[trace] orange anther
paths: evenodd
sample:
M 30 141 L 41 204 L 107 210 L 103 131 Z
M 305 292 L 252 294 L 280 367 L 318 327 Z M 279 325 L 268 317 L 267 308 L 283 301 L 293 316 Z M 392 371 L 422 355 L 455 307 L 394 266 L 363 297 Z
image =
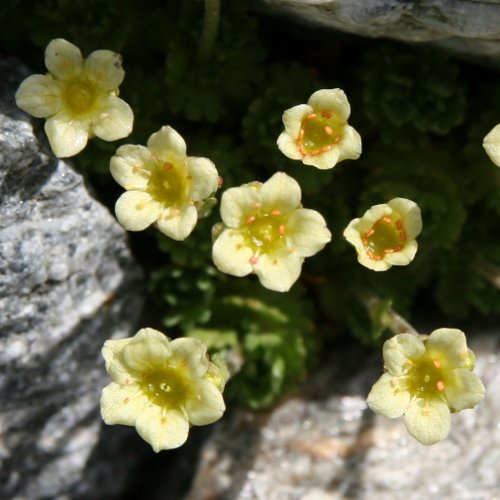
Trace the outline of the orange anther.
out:
M 391 223 L 391 219 L 387 216 L 385 216 L 380 219 L 380 221 L 381 221 L 385 223 L 389 224 Z
M 399 235 L 401 240 L 402 241 L 406 241 L 407 239 L 406 233 L 404 231 L 400 231 Z
M 271 215 L 276 216 L 277 216 L 281 215 L 281 211 L 279 209 L 275 209 L 271 211 Z
M 173 164 L 169 162 L 164 162 L 163 165 L 162 165 L 165 170 L 168 171 L 172 170 L 173 166 Z
M 302 141 L 304 137 L 305 133 L 304 129 L 302 127 L 299 133 L 298 141 Z
M 395 249 L 393 248 L 387 248 L 385 249 L 384 250 L 384 254 L 387 254 L 394 253 Z
M 250 224 L 253 223 L 256 219 L 257 218 L 253 215 L 249 216 L 245 221 L 246 224 Z
M 307 156 L 308 154 L 305 148 L 301 145 L 300 144 L 298 148 L 299 150 L 299 151 L 302 155 L 303 156 Z
M 325 146 L 322 148 L 321 149 L 322 152 L 326 152 L 332 149 L 332 145 L 329 145 Z
M 257 264 L 259 260 L 257 256 L 252 256 L 249 260 L 250 264 L 255 265 Z
M 443 381 L 439 380 L 438 382 L 437 380 L 436 386 L 437 390 L 441 392 L 444 391 L 445 387 L 445 385 Z
M 395 224 L 396 224 L 396 229 L 397 227 L 398 231 L 402 231 L 403 229 L 402 221 L 401 220 L 397 220 Z
M 333 143 L 336 144 L 339 142 L 340 142 L 341 138 L 341 137 L 342 136 L 338 135 L 334 138 Z
M 318 116 L 314 113 L 311 113 L 307 115 L 305 119 L 308 120 L 312 120 L 316 118 Z
M 375 230 L 373 228 L 371 229 L 365 233 L 365 237 L 368 238 L 374 234 Z
M 322 117 L 329 119 L 332 117 L 332 113 L 328 111 L 322 111 L 321 113 Z
M 322 151 L 319 149 L 315 149 L 317 150 L 313 150 L 310 154 L 312 155 L 310 156 L 315 156 L 319 154 Z
M 333 135 L 334 131 L 333 130 L 330 126 L 325 126 L 325 132 L 329 135 Z
M 434 359 L 433 361 L 432 359 L 432 364 L 438 369 L 442 368 L 442 363 L 438 360 Z
M 279 232 L 280 236 L 283 236 L 284 235 L 286 230 L 285 225 L 283 225 L 283 224 L 279 226 Z

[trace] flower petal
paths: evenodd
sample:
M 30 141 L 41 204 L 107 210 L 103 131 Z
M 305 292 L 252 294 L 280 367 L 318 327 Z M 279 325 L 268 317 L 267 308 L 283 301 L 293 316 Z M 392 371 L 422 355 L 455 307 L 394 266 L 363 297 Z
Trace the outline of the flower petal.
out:
M 277 145 L 281 152 L 287 157 L 293 160 L 298 160 L 302 159 L 302 155 L 299 150 L 297 146 L 296 142 L 286 131 L 280 134 L 277 140 Z
M 367 398 L 367 404 L 372 411 L 378 414 L 391 419 L 399 417 L 404 413 L 410 404 L 411 394 L 402 387 L 398 378 L 388 373 L 384 373 L 373 386 L 370 391 Z
M 209 362 L 207 358 L 207 347 L 201 340 L 194 338 L 184 337 L 172 340 L 170 343 L 172 350 L 172 358 L 179 359 L 183 361 L 189 369 L 191 375 L 194 377 L 200 378 L 204 376 L 208 370 Z
M 154 451 L 158 452 L 162 450 L 178 448 L 185 442 L 188 436 L 189 428 L 189 424 L 187 418 L 181 411 L 174 409 L 166 410 L 155 405 L 152 405 L 145 409 L 137 419 L 136 424 L 137 431 L 142 438 L 151 445 Z
M 55 155 L 60 158 L 69 157 L 76 155 L 84 149 L 88 141 L 88 129 L 86 124 L 78 120 L 74 120 L 70 115 L 63 111 L 53 116 L 46 121 L 44 128 L 51 147 Z
M 301 195 L 301 190 L 297 181 L 283 172 L 277 172 L 268 180 L 262 186 L 260 192 L 262 207 L 264 212 L 278 209 L 283 213 L 288 213 L 294 211 L 300 205 Z
M 416 440 L 425 445 L 430 445 L 440 441 L 446 438 L 449 432 L 451 424 L 451 415 L 448 406 L 441 400 L 433 400 L 415 399 L 411 404 L 405 415 L 405 424 L 408 431 Z
M 433 331 L 426 341 L 425 346 L 430 357 L 438 359 L 442 364 L 444 369 L 467 368 L 469 361 L 469 351 L 466 343 L 466 339 L 465 335 L 462 331 L 457 329 L 442 328 Z
M 115 181 L 128 190 L 133 189 L 145 189 L 148 183 L 151 172 L 156 168 L 150 152 L 146 147 L 139 145 L 131 145 L 129 144 L 119 147 L 115 154 L 111 159 L 110 164 L 110 171 Z
M 122 67 L 122 58 L 119 54 L 109 50 L 96 50 L 88 56 L 84 64 L 84 72 L 86 77 L 98 88 L 102 90 L 109 91 L 117 89 L 124 79 L 125 73 Z
M 411 263 L 415 256 L 418 249 L 418 244 L 416 240 L 410 240 L 405 243 L 403 247 L 400 251 L 391 253 L 384 256 L 384 260 L 388 263 L 392 265 L 407 265 Z
M 253 270 L 258 277 L 261 284 L 268 289 L 280 292 L 287 292 L 297 280 L 300 276 L 303 259 L 295 253 L 291 253 L 288 249 L 280 252 L 275 252 L 271 255 L 264 254 L 259 256 L 257 263 L 253 265 Z
M 340 151 L 338 147 L 334 147 L 326 152 L 317 155 L 311 156 L 304 156 L 301 161 L 306 165 L 314 166 L 319 169 L 324 170 L 331 169 L 338 163 L 340 155 Z
M 161 368 L 172 355 L 172 350 L 168 338 L 162 333 L 151 328 L 144 328 L 139 331 L 124 348 L 122 352 L 122 360 L 126 367 L 138 372 L 143 373 L 155 368 Z
M 383 354 L 384 364 L 386 368 L 391 375 L 398 376 L 406 374 L 412 366 L 414 361 L 420 358 L 425 352 L 425 346 L 421 339 L 415 335 L 408 333 L 402 333 L 394 336 L 385 342 L 383 346 Z
M 45 51 L 45 65 L 52 75 L 62 80 L 70 80 L 79 76 L 81 73 L 83 66 L 83 59 L 80 49 L 76 46 L 62 38 L 51 40 Z
M 346 121 L 350 114 L 350 106 L 346 95 L 344 91 L 338 88 L 333 89 L 322 89 L 317 91 L 312 94 L 307 103 L 317 111 L 321 111 L 326 110 L 334 112 L 338 117 Z
M 132 132 L 134 117 L 131 107 L 124 101 L 112 94 L 101 101 L 97 107 L 97 109 L 92 118 L 92 129 L 94 134 L 98 137 L 106 141 L 114 141 L 126 137 Z
M 250 213 L 254 211 L 256 204 L 261 204 L 260 190 L 262 185 L 254 184 L 246 184 L 239 187 L 229 188 L 222 194 L 220 211 L 222 220 L 227 227 L 234 228 L 239 227 L 244 221 Z
M 152 199 L 149 193 L 135 190 L 131 190 L 124 193 L 120 196 L 115 205 L 115 210 L 116 216 L 119 222 L 126 230 L 133 231 L 140 231 L 145 229 L 158 219 L 161 209 L 160 204 Z
M 297 141 L 299 134 L 302 124 L 302 120 L 309 114 L 313 112 L 313 108 L 306 104 L 301 104 L 288 109 L 284 111 L 282 118 L 283 123 L 285 128 L 285 132 L 292 140 Z
M 103 419 L 105 423 L 110 425 L 115 424 L 127 425 L 134 426 L 137 418 L 149 404 L 148 398 L 141 390 L 139 384 L 135 384 L 124 386 L 112 382 L 103 389 L 100 401 L 101 413 Z
M 175 163 L 186 159 L 186 145 L 184 140 L 181 135 L 170 126 L 163 126 L 159 131 L 152 134 L 148 139 L 147 146 L 153 154 L 161 160 Z
M 245 276 L 251 273 L 253 269 L 250 260 L 253 255 L 252 249 L 246 245 L 245 238 L 238 231 L 231 229 L 225 229 L 218 237 L 213 244 L 212 255 L 213 261 L 215 265 L 221 272 L 240 277 Z
M 61 89 L 59 84 L 50 74 L 46 75 L 40 75 L 36 74 L 28 77 L 20 84 L 15 96 L 17 106 L 24 111 L 37 118 L 45 118 L 54 115 L 60 111 L 62 107 Z
M 417 237 L 420 233 L 422 229 L 422 224 L 421 211 L 417 204 L 411 200 L 403 198 L 394 198 L 387 203 L 392 208 L 394 212 L 402 217 L 404 228 L 407 238 L 411 239 Z
M 446 374 L 445 390 L 444 394 L 451 408 L 456 411 L 472 408 L 485 398 L 485 389 L 480 379 L 473 373 L 467 369 L 462 368 L 460 369 L 452 370 L 451 373 Z
M 221 418 L 225 410 L 225 405 L 223 397 L 221 393 L 214 384 L 205 380 L 200 380 L 196 387 L 196 392 L 186 403 L 185 408 L 189 422 L 194 425 L 205 425 L 213 423 Z
M 187 203 L 178 207 L 170 207 L 163 210 L 157 221 L 158 229 L 163 233 L 174 240 L 181 241 L 187 238 L 191 233 L 196 225 L 198 218 L 197 211 L 194 205 Z
M 114 382 L 127 385 L 131 383 L 135 382 L 135 378 L 123 363 L 121 357 L 121 353 L 123 349 L 131 340 L 131 338 L 124 338 L 126 339 L 108 340 L 105 342 L 101 352 L 105 361 L 106 370 Z
M 297 209 L 289 218 L 286 225 L 286 232 L 287 240 L 292 247 L 296 250 L 297 254 L 303 257 L 308 257 L 313 255 L 320 251 L 331 239 L 331 234 L 322 215 L 315 211 L 310 209 Z
M 359 134 L 353 127 L 345 125 L 341 140 L 338 144 L 337 147 L 339 151 L 339 155 L 338 160 L 339 162 L 346 159 L 350 159 L 355 160 L 359 158 L 361 154 L 362 150 L 362 143 L 361 138 Z
M 213 162 L 206 158 L 200 157 L 189 157 L 187 160 L 187 164 L 188 174 L 191 178 L 190 193 L 190 198 L 194 201 L 203 200 L 209 196 L 217 190 L 219 181 L 219 176 L 216 168 Z
M 483 142 L 483 146 L 487 154 L 491 160 L 495 165 L 500 166 L 500 124 L 498 124 L 485 136 Z

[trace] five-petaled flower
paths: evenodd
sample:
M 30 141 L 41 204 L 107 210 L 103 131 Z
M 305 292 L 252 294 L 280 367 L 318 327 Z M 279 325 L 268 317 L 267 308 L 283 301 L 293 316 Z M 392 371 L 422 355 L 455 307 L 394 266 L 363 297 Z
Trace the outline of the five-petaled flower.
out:
M 16 102 L 19 108 L 38 118 L 46 118 L 45 129 L 51 147 L 57 157 L 69 157 L 75 155 L 84 149 L 89 138 L 96 136 L 109 142 L 128 136 L 133 128 L 133 112 L 127 103 L 118 97 L 118 87 L 122 83 L 124 76 L 120 55 L 109 50 L 99 50 L 92 52 L 85 61 L 79 48 L 63 39 L 54 39 L 48 45 L 45 52 L 45 64 L 50 73 L 31 75 L 22 82 L 16 94 Z
M 355 129 L 347 124 L 347 120 L 350 114 L 350 105 L 343 90 L 338 89 L 324 89 L 314 92 L 310 97 L 307 104 L 297 105 L 285 111 L 283 115 L 283 123 L 285 127 L 285 131 L 281 133 L 277 141 L 278 146 L 284 155 L 295 160 L 301 160 L 304 164 L 314 166 L 320 169 L 331 169 L 339 162 L 346 159 L 355 159 L 359 158 L 362 148 L 360 136 Z
M 150 328 L 143 328 L 134 337 L 118 340 L 109 340 L 105 342 L 102 352 L 108 372 L 113 381 L 103 389 L 101 399 L 101 414 L 105 423 L 135 426 L 139 435 L 151 445 L 156 452 L 179 447 L 186 441 L 190 425 L 207 425 L 220 419 L 225 410 L 225 406 L 222 393 L 226 380 L 219 369 L 207 359 L 205 344 L 198 339 L 190 338 L 179 338 L 171 341 L 162 333 Z
M 187 157 L 186 152 L 186 145 L 182 137 L 170 126 L 164 126 L 159 131 L 152 134 L 148 140 L 147 147 L 139 145 L 125 145 L 118 148 L 110 163 L 111 174 L 118 183 L 126 189 L 116 203 L 115 210 L 118 220 L 126 230 L 140 231 L 155 223 L 160 231 L 176 240 L 183 240 L 193 231 L 198 219 L 198 205 L 216 191 L 219 185 L 219 176 L 214 164 L 208 158 L 196 157 Z
M 417 204 L 410 200 L 403 198 L 394 198 L 387 203 L 373 206 L 365 212 L 362 218 L 357 218 L 351 221 L 344 231 L 344 236 L 356 249 L 359 263 L 374 271 L 385 271 L 393 265 L 407 265 L 413 260 L 418 248 L 418 244 L 415 238 L 419 235 L 422 229 L 421 212 Z
M 451 413 L 474 407 L 485 397 L 485 390 L 481 381 L 472 371 L 474 367 L 474 355 L 467 347 L 465 335 L 461 330 L 443 328 L 434 331 L 428 337 L 424 336 L 420 337 L 407 333 L 397 335 L 386 341 L 383 347 L 384 362 L 386 371 L 371 389 L 367 401 L 369 407 L 376 413 L 389 418 L 397 418 L 404 414 L 405 423 L 408 431 L 419 442 L 426 445 L 433 444 L 445 438 L 449 433 L 451 422 Z
M 484 137 L 483 142 L 483 146 L 485 150 L 489 157 L 496 166 L 500 166 L 500 124 L 498 124 Z
M 301 208 L 301 188 L 294 179 L 279 171 L 265 183 L 255 182 L 226 190 L 222 196 L 221 205 L 221 215 L 224 228 L 214 242 L 212 255 L 215 264 L 220 271 L 239 277 L 255 273 L 263 286 L 269 289 L 282 292 L 288 291 L 300 275 L 303 259 L 316 254 L 331 240 L 331 234 L 326 225 L 324 218 L 317 211 Z

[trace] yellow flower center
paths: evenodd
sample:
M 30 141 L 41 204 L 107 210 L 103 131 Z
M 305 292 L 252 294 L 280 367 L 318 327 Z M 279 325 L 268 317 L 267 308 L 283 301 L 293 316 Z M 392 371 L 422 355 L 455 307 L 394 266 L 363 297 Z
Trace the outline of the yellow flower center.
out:
M 271 253 L 284 245 L 286 232 L 286 223 L 288 218 L 288 214 L 284 215 L 281 211 L 276 209 L 268 213 L 262 213 L 258 212 L 246 218 L 242 231 L 248 245 L 253 251 L 255 255 L 252 259 L 255 265 L 258 259 L 258 255 Z
M 189 179 L 182 164 L 175 164 L 168 162 L 158 163 L 157 168 L 153 171 L 149 179 L 147 189 L 153 199 L 167 206 L 171 206 L 180 204 L 186 201 L 189 184 Z
M 336 144 L 339 143 L 342 138 L 345 125 L 345 121 L 341 120 L 337 115 L 329 111 L 309 113 L 303 120 L 297 141 L 297 145 L 299 150 L 303 156 L 315 156 L 328 151 Z
M 366 232 L 362 235 L 362 241 L 365 247 L 368 257 L 374 260 L 381 260 L 387 254 L 397 252 L 401 250 L 407 238 L 402 221 L 398 216 L 394 214 L 390 216 L 385 216 L 375 222 L 370 230 Z
M 173 366 L 168 366 L 160 370 L 154 371 L 145 375 L 142 379 L 140 383 L 142 390 L 153 403 L 164 408 L 170 408 L 182 406 L 188 397 L 190 385 L 189 380 L 179 367 Z
M 79 80 L 69 83 L 66 87 L 63 93 L 65 104 L 73 114 L 78 115 L 84 114 L 92 110 L 92 108 L 96 99 L 96 91 L 93 85 L 83 80 Z
M 412 394 L 425 398 L 435 396 L 441 393 L 445 390 L 445 384 L 442 369 L 442 365 L 439 360 L 435 359 L 424 358 L 423 360 L 416 362 L 412 370 L 410 370 L 408 382 L 409 386 L 408 388 Z

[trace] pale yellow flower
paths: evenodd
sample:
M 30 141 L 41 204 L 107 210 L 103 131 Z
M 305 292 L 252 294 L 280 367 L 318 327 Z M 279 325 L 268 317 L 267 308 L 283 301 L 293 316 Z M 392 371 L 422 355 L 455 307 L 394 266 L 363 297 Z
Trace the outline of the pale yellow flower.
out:
M 483 146 L 486 152 L 491 160 L 496 166 L 500 166 L 500 124 L 498 124 L 485 136 L 483 142 Z
M 55 155 L 59 157 L 73 156 L 83 150 L 89 138 L 96 136 L 106 141 L 113 141 L 128 136 L 133 128 L 133 112 L 127 103 L 118 97 L 118 87 L 122 83 L 124 76 L 120 55 L 109 50 L 98 50 L 91 53 L 87 59 L 83 59 L 79 48 L 63 39 L 54 39 L 48 45 L 45 52 L 45 64 L 49 71 L 46 75 L 39 74 L 31 75 L 22 82 L 16 94 L 16 102 L 19 108 L 37 118 L 46 118 L 45 129 L 50 145 Z
M 176 240 L 183 240 L 193 231 L 198 219 L 197 206 L 217 190 L 219 183 L 219 176 L 214 164 L 208 158 L 196 157 L 187 157 L 186 152 L 186 145 L 182 137 L 170 126 L 164 126 L 159 131 L 152 134 L 147 143 L 147 147 L 139 145 L 125 145 L 120 147 L 112 158 L 110 164 L 110 170 L 114 179 L 127 190 L 117 201 L 115 208 L 116 216 L 125 229 L 132 231 L 140 231 L 155 223 L 160 231 Z
M 403 198 L 394 198 L 387 203 L 373 206 L 360 218 L 353 219 L 344 231 L 343 235 L 356 249 L 359 263 L 374 271 L 384 271 L 395 265 L 407 265 L 413 260 L 418 248 L 416 238 L 422 230 L 421 212 L 417 204 L 410 200 Z
M 465 335 L 461 330 L 443 328 L 434 331 L 428 336 L 419 337 L 408 333 L 396 335 L 384 343 L 383 354 L 386 371 L 374 385 L 369 393 L 367 401 L 369 407 L 376 413 L 392 419 L 404 415 L 406 427 L 410 434 L 421 443 L 427 445 L 433 444 L 447 437 L 451 423 L 451 413 L 474 407 L 485 397 L 485 390 L 481 381 L 472 371 L 474 367 L 474 355 L 467 347 Z
M 288 291 L 300 275 L 304 258 L 317 254 L 331 239 L 331 234 L 327 227 L 324 219 L 317 211 L 302 208 L 300 187 L 294 179 L 279 171 L 265 183 L 255 182 L 226 190 L 221 198 L 221 215 L 224 228 L 214 242 L 212 255 L 215 265 L 220 271 L 239 277 L 255 273 L 263 286 L 269 289 L 282 292 Z
M 181 446 L 187 439 L 190 425 L 203 425 L 210 424 L 220 419 L 225 410 L 222 392 L 226 381 L 217 367 L 207 359 L 205 344 L 198 339 L 190 338 L 179 338 L 171 341 L 162 333 L 150 328 L 143 328 L 134 337 L 118 340 L 107 340 L 102 350 L 108 373 L 113 381 L 103 389 L 100 403 L 102 417 L 106 424 L 118 424 L 134 426 L 141 437 L 151 445 L 156 452 Z
M 347 121 L 350 114 L 350 105 L 343 90 L 338 89 L 323 89 L 313 93 L 306 104 L 295 106 L 285 111 L 283 115 L 283 123 L 286 129 L 279 137 L 277 141 L 278 147 L 286 157 L 296 160 L 301 160 L 304 164 L 314 166 L 320 169 L 331 169 L 339 162 L 346 159 L 355 159 L 359 158 L 362 148 L 360 136 L 354 128 L 348 125 Z

